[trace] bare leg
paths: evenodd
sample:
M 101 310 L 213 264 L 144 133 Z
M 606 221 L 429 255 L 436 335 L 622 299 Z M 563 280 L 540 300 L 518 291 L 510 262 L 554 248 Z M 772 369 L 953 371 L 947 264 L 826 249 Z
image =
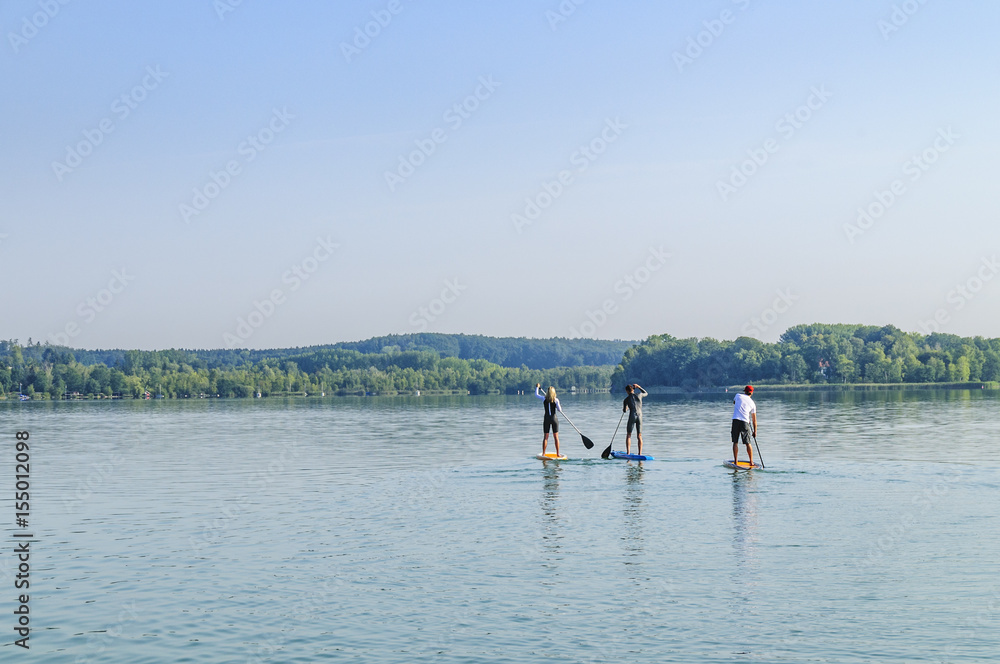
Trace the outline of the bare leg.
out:
M 641 433 L 637 431 L 638 453 L 640 455 L 642 455 L 642 447 L 643 443 Z
M 555 446 L 556 455 L 561 456 L 560 452 L 559 443 L 559 437 L 558 432 L 554 432 L 553 435 Z
M 543 438 L 542 451 L 542 455 L 544 456 L 546 452 L 546 448 L 549 435 L 549 433 L 545 433 Z
M 631 435 L 629 432 L 626 437 L 626 453 L 630 455 L 630 447 Z
M 733 443 L 733 460 L 734 464 L 738 464 L 738 443 Z
M 754 465 L 753 455 L 753 451 L 752 447 L 748 442 L 746 445 L 749 458 L 751 467 Z

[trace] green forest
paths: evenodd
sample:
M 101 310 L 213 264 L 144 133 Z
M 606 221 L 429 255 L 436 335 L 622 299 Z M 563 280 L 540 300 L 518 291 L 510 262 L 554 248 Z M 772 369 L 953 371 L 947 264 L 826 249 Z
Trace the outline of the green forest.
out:
M 746 384 L 773 385 L 959 383 L 1000 381 L 1000 339 L 965 338 L 954 335 L 906 333 L 893 326 L 817 324 L 791 327 L 773 344 L 746 337 L 725 341 L 657 335 L 637 344 L 621 341 L 503 338 L 434 334 L 399 335 L 318 347 L 265 350 L 82 350 L 31 342 L 22 346 L 16 340 L 0 341 L 0 394 L 45 398 L 145 397 L 188 398 L 203 396 L 240 397 L 283 395 L 340 395 L 437 393 L 508 394 L 532 390 L 537 382 L 562 390 L 622 390 L 626 382 L 693 390 Z
M 373 353 L 333 345 L 317 349 L 235 350 L 170 350 L 154 351 L 124 350 L 90 351 L 30 342 L 22 347 L 16 340 L 0 341 L 0 393 L 42 398 L 146 397 L 187 398 L 204 396 L 235 397 L 332 394 L 337 395 L 440 393 L 499 394 L 532 389 L 537 382 L 565 390 L 607 389 L 614 365 L 628 343 L 593 340 L 476 338 L 469 335 L 403 335 L 356 343 L 363 348 L 379 348 Z M 496 358 L 519 359 L 526 363 L 519 366 L 505 366 L 487 359 L 455 355 L 478 353 Z M 575 362 L 574 366 L 555 366 L 552 362 Z M 586 365 L 584 361 L 603 360 L 599 365 Z M 529 359 L 539 369 L 526 366 Z
M 615 365 L 619 363 L 625 350 L 639 341 L 558 338 L 536 339 L 517 337 L 490 337 L 479 335 L 433 333 L 414 333 L 374 337 L 366 340 L 305 347 L 259 350 L 245 349 L 175 350 L 166 351 L 174 361 L 209 368 L 232 368 L 266 360 L 283 359 L 326 350 L 354 350 L 366 354 L 377 354 L 401 351 L 430 351 L 442 357 L 453 357 L 466 360 L 481 359 L 501 366 L 514 368 L 547 369 L 558 367 Z M 118 349 L 98 350 L 73 349 L 34 342 L 30 339 L 23 349 L 25 358 L 40 361 L 49 347 L 59 352 L 71 351 L 77 362 L 87 365 L 102 363 L 109 367 L 125 364 L 127 351 Z
M 612 376 L 612 389 L 619 390 L 627 383 L 637 382 L 645 386 L 671 386 L 689 389 L 748 384 L 958 383 L 1000 380 L 1000 339 L 969 338 L 937 333 L 926 335 L 904 332 L 893 326 L 874 326 L 839 324 L 797 325 L 785 331 L 777 343 L 765 343 L 749 337 L 741 337 L 732 342 L 712 339 L 678 339 L 668 335 L 654 336 L 627 351 Z

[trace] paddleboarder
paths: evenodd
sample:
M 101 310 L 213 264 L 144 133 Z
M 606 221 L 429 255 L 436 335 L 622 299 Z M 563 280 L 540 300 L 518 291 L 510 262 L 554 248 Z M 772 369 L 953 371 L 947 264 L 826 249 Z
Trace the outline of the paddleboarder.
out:
M 557 413 L 562 411 L 560 403 L 556 395 L 556 389 L 551 385 L 544 396 L 540 390 L 540 384 L 536 384 L 536 397 L 543 400 L 545 411 L 543 422 L 543 430 L 544 434 L 542 446 L 542 454 L 546 454 L 546 447 L 550 432 L 553 434 L 555 445 L 556 456 L 561 456 L 559 446 L 559 437 L 558 433 L 559 427 Z
M 637 383 L 635 384 L 629 384 L 625 386 L 627 395 L 623 401 L 622 413 L 628 410 L 629 414 L 626 431 L 626 454 L 630 454 L 630 444 L 633 427 L 635 428 L 638 445 L 638 454 L 642 456 L 642 446 L 643 444 L 641 432 L 642 406 L 642 398 L 649 393 Z
M 736 394 L 734 398 L 734 410 L 732 418 L 731 435 L 733 447 L 733 463 L 738 465 L 738 445 L 741 437 L 743 444 L 746 446 L 751 468 L 754 464 L 753 449 L 751 443 L 751 434 L 755 435 L 757 428 L 756 404 L 751 397 L 754 389 L 751 385 L 746 385 L 742 394 Z

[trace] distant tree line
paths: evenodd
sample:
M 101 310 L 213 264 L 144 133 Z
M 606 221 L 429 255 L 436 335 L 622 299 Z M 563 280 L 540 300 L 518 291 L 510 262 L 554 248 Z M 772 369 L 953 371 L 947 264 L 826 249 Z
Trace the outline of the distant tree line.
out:
M 514 368 L 545 369 L 560 367 L 614 365 L 619 363 L 625 350 L 638 341 L 557 338 L 537 339 L 518 337 L 492 337 L 477 335 L 430 333 L 416 333 L 375 337 L 366 340 L 305 347 L 261 350 L 245 349 L 177 350 L 157 351 L 163 357 L 198 368 L 233 368 L 266 360 L 283 359 L 324 350 L 353 350 L 365 354 L 405 351 L 429 351 L 439 356 L 471 360 L 481 359 L 501 366 Z M 40 361 L 49 347 L 61 352 L 72 352 L 76 361 L 84 365 L 101 364 L 111 367 L 125 364 L 129 351 L 120 349 L 90 350 L 45 345 L 30 340 L 23 348 L 24 358 Z
M 531 390 L 536 382 L 562 390 L 623 389 L 626 382 L 691 389 L 741 384 L 918 383 L 1000 381 L 1000 339 L 965 338 L 954 335 L 906 333 L 892 326 L 814 324 L 791 327 L 773 344 L 742 336 L 734 341 L 653 336 L 641 343 L 556 339 L 500 339 L 467 335 L 398 335 L 350 343 L 358 348 L 347 348 L 340 344 L 306 349 L 248 350 L 123 350 L 87 351 L 30 342 L 22 347 L 16 340 L 0 341 L 0 394 L 21 391 L 28 396 L 144 396 L 146 392 L 171 397 L 217 396 L 229 397 L 324 392 L 335 394 L 438 392 L 503 393 Z M 583 365 L 584 358 L 605 359 L 616 343 L 624 347 L 619 364 Z M 577 362 L 574 366 L 505 366 L 496 360 L 530 359 L 537 365 L 559 360 Z M 457 357 L 477 353 L 489 355 L 492 359 Z
M 626 383 L 637 382 L 645 386 L 657 385 L 695 388 L 750 383 L 818 384 L 831 383 L 914 383 L 1000 381 L 1000 339 L 969 338 L 937 333 L 926 335 L 904 332 L 893 326 L 874 326 L 839 324 L 798 325 L 787 330 L 775 344 L 745 337 L 728 342 L 705 338 L 678 339 L 668 335 L 654 336 L 627 350 L 612 376 L 612 390 L 622 389 Z
M 104 351 L 115 359 L 110 366 L 102 362 L 88 364 L 78 361 L 72 349 L 38 344 L 23 347 L 14 340 L 0 341 L 0 392 L 59 398 L 66 396 L 118 396 L 140 398 L 146 395 L 180 398 L 202 396 L 243 397 L 309 393 L 350 394 L 378 394 L 411 393 L 418 390 L 480 394 L 513 393 L 520 390 L 532 390 L 535 383 L 553 385 L 560 389 L 607 389 L 614 365 L 546 368 L 505 367 L 486 360 L 443 357 L 437 352 L 422 350 L 403 351 L 389 346 L 383 352 L 367 353 L 345 349 L 330 349 L 237 362 L 227 366 L 214 366 L 200 354 L 210 355 L 213 351 L 166 350 L 162 351 Z

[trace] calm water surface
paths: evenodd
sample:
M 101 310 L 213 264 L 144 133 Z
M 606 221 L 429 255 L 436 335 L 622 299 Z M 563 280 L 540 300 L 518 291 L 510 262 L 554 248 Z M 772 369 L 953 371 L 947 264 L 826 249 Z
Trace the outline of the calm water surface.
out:
M 542 408 L 533 397 L 502 397 L 82 403 L 0 403 L 0 435 L 8 439 L 0 468 L 10 488 L 0 491 L 5 542 L 13 542 L 13 432 L 30 430 L 32 491 L 31 651 L 13 647 L 14 555 L 0 555 L 0 627 L 6 635 L 0 659 L 48 662 L 986 662 L 1000 658 L 1000 481 L 996 472 L 998 393 L 958 391 L 868 394 L 759 395 L 760 450 L 768 470 L 734 474 L 719 465 L 731 452 L 728 434 L 731 405 L 725 396 L 645 399 L 645 451 L 658 459 L 644 463 L 599 460 L 618 422 L 621 400 L 604 395 L 563 398 L 565 410 L 598 447 L 588 452 L 563 420 L 562 447 L 570 462 L 539 462 Z

